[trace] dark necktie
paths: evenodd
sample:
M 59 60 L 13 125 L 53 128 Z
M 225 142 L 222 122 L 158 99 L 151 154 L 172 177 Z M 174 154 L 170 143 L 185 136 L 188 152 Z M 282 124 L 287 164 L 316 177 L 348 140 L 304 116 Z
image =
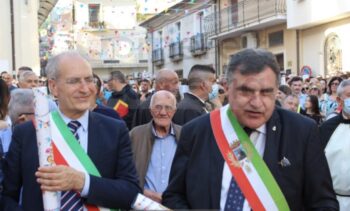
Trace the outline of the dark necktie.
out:
M 239 211 L 243 210 L 244 199 L 245 199 L 243 194 L 240 189 L 234 178 L 232 176 L 232 178 L 228 192 L 224 211 L 230 211 L 232 210 Z M 249 137 L 252 132 L 253 132 L 253 129 L 246 127 L 244 127 L 244 131 L 246 132 Z
M 83 209 L 83 203 L 79 193 L 76 192 L 72 190 L 70 191 L 62 191 L 61 196 L 61 211 L 82 211 Z M 77 132 L 81 124 L 79 121 L 70 121 L 67 126 L 78 141 L 79 141 L 79 136 Z

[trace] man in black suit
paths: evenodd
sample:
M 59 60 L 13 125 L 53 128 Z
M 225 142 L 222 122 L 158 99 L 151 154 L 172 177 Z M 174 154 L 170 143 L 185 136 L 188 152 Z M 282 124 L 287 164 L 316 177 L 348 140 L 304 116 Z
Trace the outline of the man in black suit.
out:
M 58 112 L 64 122 L 70 124 L 74 121 L 77 126 L 75 136 L 84 151 L 88 155 L 102 177 L 95 176 L 64 165 L 59 165 L 48 167 L 39 167 L 37 142 L 35 129 L 31 121 L 18 126 L 14 129 L 12 141 L 4 166 L 4 183 L 2 210 L 43 210 L 42 191 L 62 191 L 61 210 L 71 209 L 82 210 L 88 204 L 103 207 L 129 209 L 136 196 L 140 191 L 133 162 L 128 131 L 123 122 L 95 113 L 89 112 L 90 103 L 96 92 L 91 65 L 76 52 L 65 52 L 50 59 L 46 68 L 51 93 L 58 99 L 59 107 Z M 75 203 L 68 205 L 63 209 L 63 201 L 64 193 L 72 193 Z M 21 207 L 19 204 L 21 189 L 22 189 Z
M 207 108 L 205 103 L 209 98 L 209 93 L 212 92 L 212 87 L 216 80 L 215 75 L 215 71 L 212 67 L 204 65 L 194 65 L 191 69 L 188 76 L 188 80 L 189 92 L 184 94 L 184 98 L 178 105 L 178 107 L 173 119 L 173 122 L 180 125 L 183 125 L 193 119 L 209 112 Z
M 229 105 L 221 108 L 220 114 L 225 116 L 227 111 L 235 116 L 239 125 L 253 131 L 250 137 L 258 155 L 262 158 L 280 190 L 290 210 L 338 210 L 338 204 L 332 186 L 329 169 L 322 150 L 317 125 L 312 121 L 286 110 L 275 108 L 275 96 L 277 91 L 279 74 L 279 68 L 274 56 L 269 52 L 259 49 L 246 49 L 232 56 L 227 71 Z M 249 186 L 248 182 L 235 180 L 231 173 L 232 163 L 226 164 L 213 134 L 220 124 L 210 121 L 211 115 L 204 115 L 183 126 L 175 158 L 172 165 L 168 189 L 163 193 L 163 205 L 173 209 L 203 209 L 240 210 L 244 207 L 250 210 L 251 205 L 247 200 L 248 195 L 244 195 L 240 187 L 244 188 Z M 235 189 L 234 196 L 240 195 L 232 208 L 231 201 L 231 189 Z M 233 140 L 224 139 L 224 143 L 238 143 Z M 241 132 L 236 133 L 234 129 L 229 135 L 236 135 Z M 234 185 L 234 182 L 247 186 Z M 249 173 L 252 169 L 244 169 Z M 246 152 L 248 159 L 250 153 Z M 212 123 L 216 127 L 211 127 Z

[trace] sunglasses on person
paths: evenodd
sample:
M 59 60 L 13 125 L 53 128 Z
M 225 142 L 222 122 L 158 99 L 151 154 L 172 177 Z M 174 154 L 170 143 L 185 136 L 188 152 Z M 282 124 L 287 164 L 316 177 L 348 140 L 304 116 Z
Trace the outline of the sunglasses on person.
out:
M 219 89 L 218 92 L 220 94 L 224 94 L 226 92 L 222 89 Z

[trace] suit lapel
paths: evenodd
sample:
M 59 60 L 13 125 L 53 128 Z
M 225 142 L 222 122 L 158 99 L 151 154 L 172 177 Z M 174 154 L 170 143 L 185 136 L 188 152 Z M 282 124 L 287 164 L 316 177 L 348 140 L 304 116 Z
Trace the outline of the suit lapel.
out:
M 280 155 L 281 143 L 281 136 L 282 126 L 277 112 L 275 108 L 275 110 L 272 116 L 268 122 L 267 121 L 266 134 L 266 138 L 265 149 L 263 158 L 271 172 L 277 172 L 278 162 L 281 158 L 279 157 Z
M 92 116 L 95 115 L 91 112 L 89 112 L 88 132 L 88 148 L 87 153 L 97 168 L 97 166 L 98 166 L 96 162 L 98 161 L 98 157 L 99 157 L 96 149 L 99 148 L 99 142 L 95 140 L 99 140 L 99 127 L 98 129 L 99 123 L 97 119 Z
M 211 207 L 217 209 L 215 208 L 220 208 L 221 189 L 222 185 L 222 178 L 223 174 L 224 160 L 213 136 L 212 135 L 210 146 L 210 152 L 209 170 L 210 184 L 209 191 L 211 195 Z

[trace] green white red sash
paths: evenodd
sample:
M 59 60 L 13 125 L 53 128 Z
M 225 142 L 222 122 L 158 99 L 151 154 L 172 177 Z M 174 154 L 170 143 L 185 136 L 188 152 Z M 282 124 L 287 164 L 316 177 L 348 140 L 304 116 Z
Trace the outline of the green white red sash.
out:
M 51 129 L 52 147 L 54 159 L 56 165 L 66 165 L 71 167 L 77 170 L 94 176 L 101 177 L 101 176 L 94 164 L 71 132 L 63 120 L 59 113 L 56 111 L 51 113 L 50 117 Z M 105 208 L 99 207 L 93 205 L 83 204 L 89 211 L 110 210 Z
M 248 136 L 241 127 L 229 106 L 225 106 L 210 113 L 211 126 L 218 146 L 234 178 L 253 211 L 260 211 L 265 210 L 269 211 L 278 210 L 282 211 L 290 210 L 285 198 L 276 181 L 263 160 L 255 148 Z

